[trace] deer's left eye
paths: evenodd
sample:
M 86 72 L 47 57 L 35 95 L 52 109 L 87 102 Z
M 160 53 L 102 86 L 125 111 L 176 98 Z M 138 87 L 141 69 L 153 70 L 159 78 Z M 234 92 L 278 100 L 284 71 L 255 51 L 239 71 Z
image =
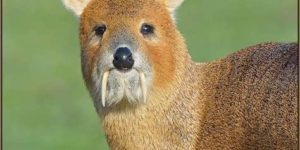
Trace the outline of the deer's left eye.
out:
M 147 24 L 143 24 L 141 27 L 141 31 L 140 31 L 143 35 L 147 35 L 155 33 L 154 32 L 154 27 L 151 25 Z

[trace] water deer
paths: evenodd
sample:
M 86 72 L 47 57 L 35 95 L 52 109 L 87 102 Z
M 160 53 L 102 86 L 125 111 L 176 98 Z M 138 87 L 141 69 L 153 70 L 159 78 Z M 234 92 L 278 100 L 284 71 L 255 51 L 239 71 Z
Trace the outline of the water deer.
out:
M 202 149 L 206 150 L 225 149 L 297 149 L 298 141 L 298 66 L 298 43 L 264 43 L 248 47 L 216 61 L 199 63 L 192 61 L 187 49 L 184 39 L 176 27 L 175 18 L 175 10 L 182 4 L 183 0 L 63 0 L 64 5 L 75 14 L 80 22 L 80 36 L 82 71 L 85 82 L 92 98 L 98 114 L 102 121 L 102 126 L 111 149 L 130 149 L 134 150 L 145 149 Z

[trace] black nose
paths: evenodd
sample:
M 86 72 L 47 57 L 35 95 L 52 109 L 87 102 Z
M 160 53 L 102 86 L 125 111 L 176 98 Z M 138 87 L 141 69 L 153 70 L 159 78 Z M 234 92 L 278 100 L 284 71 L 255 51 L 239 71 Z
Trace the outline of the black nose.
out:
M 113 65 L 119 70 L 127 70 L 132 68 L 134 63 L 134 61 L 132 57 L 132 54 L 129 48 L 125 47 L 120 47 L 120 49 L 119 47 L 114 55 Z

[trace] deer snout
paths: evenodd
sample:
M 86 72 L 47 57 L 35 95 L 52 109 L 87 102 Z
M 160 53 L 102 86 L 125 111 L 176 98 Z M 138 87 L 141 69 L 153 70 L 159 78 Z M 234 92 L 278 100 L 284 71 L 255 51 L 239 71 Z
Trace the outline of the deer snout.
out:
M 129 48 L 125 47 L 121 47 L 117 49 L 114 55 L 113 64 L 116 68 L 117 69 L 121 71 L 124 71 L 132 69 L 132 68 L 134 64 L 134 60 L 132 56 L 132 54 Z

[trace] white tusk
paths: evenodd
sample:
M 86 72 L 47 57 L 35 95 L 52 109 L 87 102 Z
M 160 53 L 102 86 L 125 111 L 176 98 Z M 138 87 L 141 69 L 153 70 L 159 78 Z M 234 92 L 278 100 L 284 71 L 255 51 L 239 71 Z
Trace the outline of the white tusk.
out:
M 146 85 L 145 76 L 143 72 L 140 72 L 139 74 L 140 76 L 141 86 L 143 97 L 144 102 L 146 102 Z
M 105 107 L 105 102 L 106 92 L 107 84 L 109 73 L 109 71 L 105 71 L 107 72 L 104 72 L 102 80 L 102 84 L 101 87 L 102 85 L 101 92 L 102 92 L 101 95 L 102 97 L 101 98 L 103 107 Z

